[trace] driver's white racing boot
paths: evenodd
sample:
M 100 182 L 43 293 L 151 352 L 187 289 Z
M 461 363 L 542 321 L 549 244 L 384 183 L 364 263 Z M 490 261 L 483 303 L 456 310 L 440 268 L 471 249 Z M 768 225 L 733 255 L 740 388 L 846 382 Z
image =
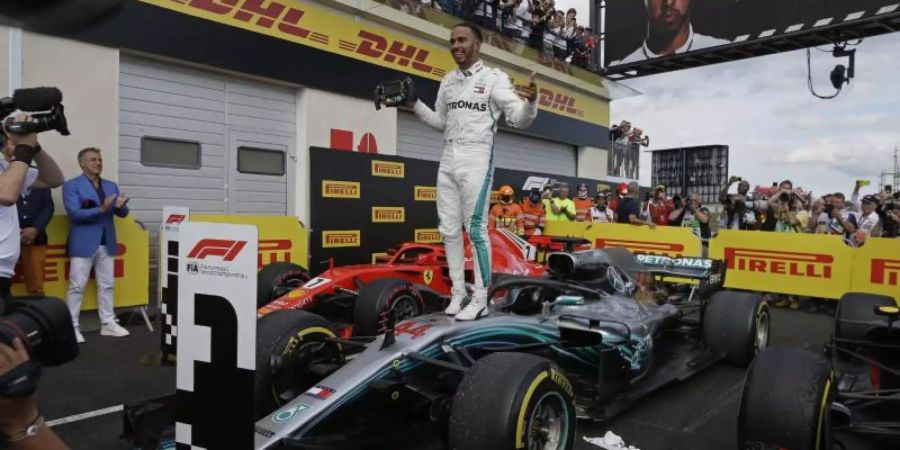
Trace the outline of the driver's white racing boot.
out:
M 445 313 L 449 315 L 455 315 L 459 313 L 462 309 L 462 305 L 467 297 L 467 293 L 464 288 L 460 289 L 453 287 L 451 290 L 451 300 L 449 306 L 445 309 Z
M 469 302 L 455 317 L 458 320 L 475 320 L 488 315 L 488 309 L 487 288 L 476 288 Z

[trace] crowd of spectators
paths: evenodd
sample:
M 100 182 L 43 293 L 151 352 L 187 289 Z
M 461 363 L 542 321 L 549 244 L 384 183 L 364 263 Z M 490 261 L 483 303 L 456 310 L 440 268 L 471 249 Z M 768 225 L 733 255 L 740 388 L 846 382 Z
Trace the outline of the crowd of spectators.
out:
M 596 51 L 599 40 L 590 27 L 578 21 L 576 9 L 571 8 L 566 11 L 556 8 L 555 0 L 420 0 L 426 5 L 479 25 L 484 28 L 527 43 L 530 47 L 582 68 L 593 70 L 597 70 Z
M 839 235 L 851 246 L 862 246 L 869 237 L 897 237 L 900 218 L 900 193 L 884 192 L 860 196 L 861 182 L 857 182 L 849 199 L 839 191 L 816 198 L 787 179 L 768 188 L 758 187 L 751 192 L 750 182 L 734 175 L 721 188 L 719 198 L 721 206 L 716 213 L 702 203 L 699 193 L 688 193 L 685 197 L 668 195 L 666 186 L 656 186 L 641 198 L 639 183 L 620 183 L 614 193 L 604 184 L 592 195 L 587 184 L 580 184 L 572 197 L 567 183 L 550 182 L 543 189 L 535 188 L 525 193 L 520 203 L 516 202 L 513 187 L 503 186 L 500 190 L 500 201 L 491 211 L 491 228 L 504 227 L 526 236 L 541 232 L 548 221 L 587 222 L 617 222 L 653 228 L 657 226 L 675 226 L 689 228 L 706 244 L 716 231 L 724 229 L 787 233 L 813 233 Z

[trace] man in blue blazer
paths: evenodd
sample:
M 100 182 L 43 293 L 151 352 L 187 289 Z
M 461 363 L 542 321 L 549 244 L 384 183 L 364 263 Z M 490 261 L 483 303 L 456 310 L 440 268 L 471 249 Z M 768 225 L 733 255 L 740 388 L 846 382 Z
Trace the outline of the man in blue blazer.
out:
M 84 289 L 93 266 L 98 286 L 98 305 L 102 336 L 122 337 L 131 334 L 118 324 L 114 311 L 114 260 L 117 253 L 117 243 L 113 215 L 124 217 L 128 215 L 127 197 L 120 194 L 118 187 L 114 182 L 100 178 L 102 167 L 102 157 L 99 149 L 90 147 L 79 151 L 78 160 L 84 174 L 65 182 L 63 189 L 64 205 L 71 222 L 67 246 L 67 254 L 71 259 L 67 299 L 78 342 L 82 344 L 85 340 L 80 330 L 79 317 Z

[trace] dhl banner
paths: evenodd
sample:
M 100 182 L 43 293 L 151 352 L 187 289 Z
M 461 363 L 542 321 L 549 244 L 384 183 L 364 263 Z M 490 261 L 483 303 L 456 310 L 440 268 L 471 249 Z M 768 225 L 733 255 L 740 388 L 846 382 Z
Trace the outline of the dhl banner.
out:
M 286 0 L 140 0 L 146 3 L 192 16 L 280 39 L 429 79 L 438 81 L 456 66 L 446 46 L 409 36 L 309 1 Z M 540 79 L 539 108 L 559 115 L 606 127 L 609 122 L 609 104 L 602 100 L 546 80 Z M 525 84 L 529 73 L 503 68 L 516 84 Z
M 219 215 L 191 213 L 190 221 L 221 223 L 255 225 L 258 230 L 259 241 L 257 262 L 258 268 L 279 261 L 293 262 L 309 269 L 309 235 L 308 230 L 301 226 L 296 217 L 292 216 Z
M 863 292 L 891 296 L 900 302 L 900 239 L 869 238 L 862 247 L 854 250 L 854 256 L 851 286 L 852 292 Z
M 544 234 L 552 236 L 561 236 L 580 237 L 590 241 L 592 248 L 626 248 L 635 253 L 662 255 L 674 257 L 701 257 L 701 242 L 689 229 L 674 227 L 658 227 L 652 230 L 647 227 L 613 223 L 593 224 L 588 224 L 573 222 L 548 222 Z
M 130 307 L 147 305 L 149 301 L 149 233 L 135 222 L 132 216 L 124 218 L 116 217 L 114 222 L 118 241 L 118 255 L 115 259 L 114 266 L 115 287 L 114 292 L 114 307 Z M 48 236 L 47 255 L 45 264 L 44 291 L 46 295 L 65 299 L 68 287 L 69 258 L 66 254 L 66 243 L 69 230 L 69 218 L 64 215 L 58 215 L 53 217 L 46 229 Z M 95 310 L 97 306 L 96 285 L 93 273 L 84 292 L 82 310 Z M 17 275 L 13 281 L 13 295 L 25 295 L 25 287 L 22 278 Z M 17 266 L 16 273 L 22 273 Z
M 731 288 L 826 298 L 838 298 L 849 290 L 854 249 L 847 246 L 839 236 L 735 231 L 723 230 L 710 242 L 709 257 L 716 259 L 725 259 L 727 266 L 725 287 Z

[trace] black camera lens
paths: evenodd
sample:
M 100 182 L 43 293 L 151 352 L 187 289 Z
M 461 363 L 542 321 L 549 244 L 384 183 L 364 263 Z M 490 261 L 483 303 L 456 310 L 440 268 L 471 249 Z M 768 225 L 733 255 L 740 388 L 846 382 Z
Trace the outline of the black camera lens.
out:
M 0 342 L 11 345 L 13 340 L 17 337 L 25 343 L 32 358 L 47 366 L 58 365 L 71 361 L 78 356 L 79 351 L 70 314 L 64 300 L 51 297 L 21 297 L 6 302 L 5 312 L 0 318 Z

